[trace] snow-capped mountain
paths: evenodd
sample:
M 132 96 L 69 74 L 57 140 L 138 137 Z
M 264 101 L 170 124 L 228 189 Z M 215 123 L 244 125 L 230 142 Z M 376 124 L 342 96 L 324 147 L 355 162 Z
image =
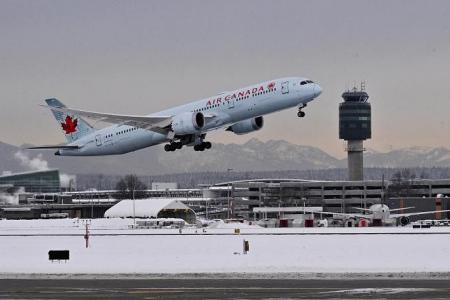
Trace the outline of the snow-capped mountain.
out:
M 443 147 L 434 148 L 428 147 L 411 147 L 391 151 L 386 153 L 375 152 L 369 153 L 365 153 L 364 158 L 366 167 L 446 167 L 450 166 L 450 150 Z
M 74 174 L 100 174 L 125 174 L 129 173 L 147 175 L 151 175 L 175 173 L 212 171 L 225 172 L 230 168 L 237 172 L 254 171 L 268 171 L 301 170 L 338 168 L 346 167 L 346 159 L 338 159 L 315 147 L 298 145 L 280 140 L 272 140 L 265 142 L 256 139 L 252 139 L 244 144 L 214 144 L 212 149 L 202 152 L 196 152 L 189 148 L 167 153 L 160 146 L 147 148 L 136 152 L 120 156 L 98 157 L 62 157 L 54 156 L 52 151 L 42 152 L 26 151 L 14 146 L 0 142 L 0 174 L 5 171 L 17 172 L 29 170 L 29 166 L 23 162 L 24 155 L 30 159 L 48 161 L 48 168 L 58 168 L 67 173 Z M 411 147 L 388 152 L 366 151 L 364 157 L 366 167 L 450 167 L 450 150 L 442 147 L 435 148 L 419 147 Z M 20 150 L 23 155 L 17 155 Z M 34 161 L 39 167 L 38 161 Z
M 159 155 L 159 161 L 169 172 L 216 171 L 225 171 L 230 168 L 236 171 L 292 170 L 299 169 L 303 170 L 312 169 L 321 169 L 338 167 L 340 163 L 339 160 L 331 156 L 318 148 L 307 146 L 302 146 L 289 143 L 285 141 L 274 141 L 262 142 L 256 139 L 252 139 L 243 145 L 229 144 L 215 144 L 212 149 L 199 154 L 189 149 L 182 149 L 182 151 L 167 154 Z

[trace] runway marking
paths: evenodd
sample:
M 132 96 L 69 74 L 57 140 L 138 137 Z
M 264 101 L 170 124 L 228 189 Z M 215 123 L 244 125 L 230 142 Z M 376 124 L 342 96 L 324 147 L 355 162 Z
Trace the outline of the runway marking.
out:
M 172 290 L 176 291 L 181 290 L 193 290 L 191 291 L 200 290 L 335 290 L 346 289 L 344 288 L 334 288 L 312 287 L 299 287 L 295 288 L 283 287 L 193 287 L 165 288 L 158 287 L 160 288 L 132 288 L 132 290 L 140 290 L 144 291 L 147 290 L 151 291 L 156 290 Z
M 370 294 L 387 294 L 391 295 L 398 294 L 416 292 L 431 292 L 449 290 L 449 289 L 440 288 L 442 289 L 431 288 L 355 288 L 353 289 L 345 289 L 341 290 L 339 289 L 334 291 L 326 292 L 321 292 L 322 294 L 335 293 L 342 293 L 355 295 Z
M 145 288 L 141 288 L 143 289 L 136 290 L 132 290 L 127 293 L 130 294 L 134 294 L 138 295 L 139 294 L 158 293 L 163 293 L 167 294 L 172 293 L 170 294 L 179 293 L 183 293 L 184 291 L 185 290 L 170 289 L 158 288 L 150 289 L 152 288 L 147 289 Z

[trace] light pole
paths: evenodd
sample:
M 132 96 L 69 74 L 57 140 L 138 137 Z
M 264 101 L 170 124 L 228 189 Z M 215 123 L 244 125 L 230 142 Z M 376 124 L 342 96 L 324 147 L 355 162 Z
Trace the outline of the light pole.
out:
M 94 209 L 93 199 L 91 195 L 91 219 L 93 219 Z
M 188 191 L 187 191 L 186 195 L 186 199 L 187 205 L 191 205 L 189 203 L 189 198 L 192 194 L 192 191 L 190 190 Z
M 207 221 L 209 219 L 208 212 L 208 201 L 209 200 L 205 199 L 205 212 Z M 202 198 L 204 198 L 204 195 L 202 190 Z
M 132 191 L 133 205 L 133 227 L 135 230 L 136 226 L 136 222 L 135 209 L 135 191 L 134 186 Z
M 304 197 L 302 197 L 303 203 L 303 214 L 305 218 L 306 215 L 306 198 Z
M 230 188 L 229 173 L 233 170 L 232 168 L 228 168 L 227 171 L 228 176 L 226 177 L 228 177 L 227 198 L 227 219 L 230 219 Z

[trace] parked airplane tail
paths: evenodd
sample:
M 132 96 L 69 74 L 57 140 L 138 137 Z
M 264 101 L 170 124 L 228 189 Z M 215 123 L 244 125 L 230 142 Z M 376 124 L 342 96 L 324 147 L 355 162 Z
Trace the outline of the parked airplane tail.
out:
M 62 129 L 68 143 L 73 142 L 86 135 L 94 131 L 94 128 L 90 124 L 80 117 L 76 115 L 71 115 L 58 111 L 52 109 L 52 113 Z M 48 106 L 57 108 L 66 107 L 62 102 L 55 98 L 45 100 Z

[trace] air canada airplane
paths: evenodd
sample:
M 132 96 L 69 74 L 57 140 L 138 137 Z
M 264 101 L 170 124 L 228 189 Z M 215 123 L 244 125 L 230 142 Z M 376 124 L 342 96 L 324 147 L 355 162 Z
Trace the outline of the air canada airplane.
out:
M 28 149 L 57 149 L 55 155 L 68 156 L 94 156 L 123 154 L 158 144 L 167 143 L 164 147 L 165 151 L 174 151 L 185 146 L 193 146 L 195 151 L 203 151 L 211 148 L 211 143 L 205 140 L 207 132 L 219 129 L 224 129 L 239 135 L 258 130 L 263 127 L 263 115 L 298 106 L 298 117 L 305 117 L 303 109 L 311 101 L 321 94 L 322 90 L 320 86 L 309 79 L 297 77 L 288 77 L 269 81 L 227 92 L 149 115 L 124 115 L 94 112 L 69 108 L 55 98 L 45 100 L 47 104 L 42 106 L 50 109 L 64 133 L 68 144 L 33 147 Z M 114 125 L 99 129 L 94 129 L 84 118 L 109 123 Z

